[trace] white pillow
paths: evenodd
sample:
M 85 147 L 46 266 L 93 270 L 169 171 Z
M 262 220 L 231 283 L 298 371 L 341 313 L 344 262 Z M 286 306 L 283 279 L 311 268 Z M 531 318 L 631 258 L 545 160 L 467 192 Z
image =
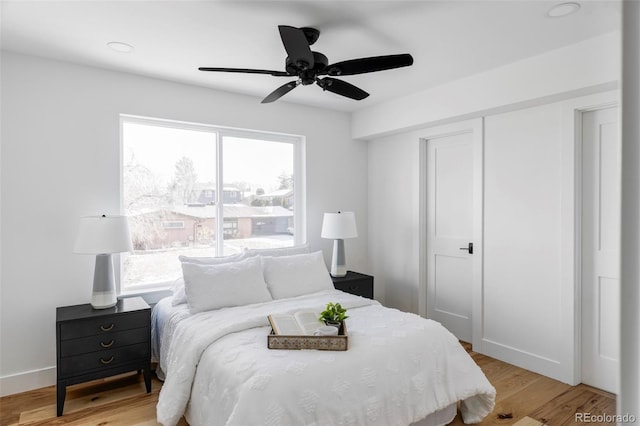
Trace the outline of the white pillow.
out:
M 185 290 L 184 280 L 182 277 L 175 280 L 172 286 L 172 291 L 173 295 L 171 303 L 172 306 L 176 306 L 182 304 L 187 303 L 186 295 Z
M 179 258 L 180 262 L 185 263 L 183 262 L 205 265 L 213 265 L 234 262 L 244 259 L 245 257 L 244 253 L 241 253 L 222 257 L 194 257 L 181 255 Z M 181 304 L 187 303 L 186 293 L 184 287 L 184 280 L 182 277 L 175 280 L 172 286 L 172 290 L 173 296 L 171 304 L 174 306 Z
M 275 248 L 263 249 L 248 249 L 243 253 L 246 257 L 257 256 L 257 255 L 264 256 L 278 257 L 283 256 L 288 256 L 302 254 L 308 254 L 310 250 L 308 244 L 295 246 L 287 247 Z
M 263 277 L 260 258 L 252 258 L 241 261 L 215 265 L 200 265 L 192 263 L 184 262 L 182 264 L 186 295 L 190 311 L 194 313 L 227 307 L 238 306 L 269 301 L 272 300 Z
M 288 256 L 274 257 L 263 257 L 263 267 L 264 277 L 271 295 L 275 299 L 287 298 L 334 288 L 331 278 L 324 262 L 322 251 L 311 253 Z

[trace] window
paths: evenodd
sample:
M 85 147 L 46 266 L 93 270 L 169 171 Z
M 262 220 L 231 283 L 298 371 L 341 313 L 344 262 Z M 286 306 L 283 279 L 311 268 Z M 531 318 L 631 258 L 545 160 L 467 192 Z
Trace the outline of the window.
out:
M 238 235 L 238 219 L 236 218 L 232 218 L 230 219 L 226 218 L 225 217 L 223 226 L 224 234 L 225 237 L 234 238 Z
M 166 229 L 183 229 L 184 227 L 184 221 L 166 221 L 161 225 Z
M 244 248 L 269 248 L 289 246 L 304 243 L 304 210 L 303 137 L 127 116 L 121 116 L 122 203 L 124 212 L 129 218 L 134 250 L 123 256 L 120 293 L 136 292 L 168 286 L 182 274 L 178 256 L 225 256 L 241 252 Z

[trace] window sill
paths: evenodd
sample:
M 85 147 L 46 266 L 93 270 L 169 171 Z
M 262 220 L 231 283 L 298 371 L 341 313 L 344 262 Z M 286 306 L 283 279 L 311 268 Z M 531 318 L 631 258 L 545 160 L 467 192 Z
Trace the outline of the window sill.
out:
M 170 288 L 166 287 L 164 288 L 142 289 L 134 290 L 123 292 L 118 295 L 118 298 L 124 298 L 140 296 L 150 305 L 156 304 L 157 302 L 166 297 L 172 296 L 172 292 Z

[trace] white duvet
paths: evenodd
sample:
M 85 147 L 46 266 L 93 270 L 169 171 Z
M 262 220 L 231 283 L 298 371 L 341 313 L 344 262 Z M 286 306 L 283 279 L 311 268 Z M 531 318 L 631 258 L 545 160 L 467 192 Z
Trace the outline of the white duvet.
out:
M 175 425 L 184 413 L 192 425 L 281 425 L 408 425 L 461 400 L 460 410 L 465 423 L 477 423 L 493 410 L 495 391 L 482 372 L 461 346 L 454 336 L 438 323 L 415 315 L 383 307 L 374 301 L 332 290 L 298 297 L 239 307 L 228 308 L 191 315 L 185 310 L 171 317 L 162 329 L 160 357 L 160 365 L 166 376 L 157 407 L 157 420 L 165 426 Z M 348 309 L 349 350 L 343 352 L 279 350 L 267 350 L 268 314 L 310 309 L 321 311 L 328 301 L 339 302 Z

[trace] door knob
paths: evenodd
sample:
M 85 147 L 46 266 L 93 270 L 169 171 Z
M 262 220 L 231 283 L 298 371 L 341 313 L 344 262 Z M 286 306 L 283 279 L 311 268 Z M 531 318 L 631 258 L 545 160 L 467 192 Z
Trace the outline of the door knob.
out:
M 473 254 L 473 243 L 471 242 L 469 242 L 467 247 L 463 247 L 459 249 L 462 250 L 467 250 L 469 254 Z

